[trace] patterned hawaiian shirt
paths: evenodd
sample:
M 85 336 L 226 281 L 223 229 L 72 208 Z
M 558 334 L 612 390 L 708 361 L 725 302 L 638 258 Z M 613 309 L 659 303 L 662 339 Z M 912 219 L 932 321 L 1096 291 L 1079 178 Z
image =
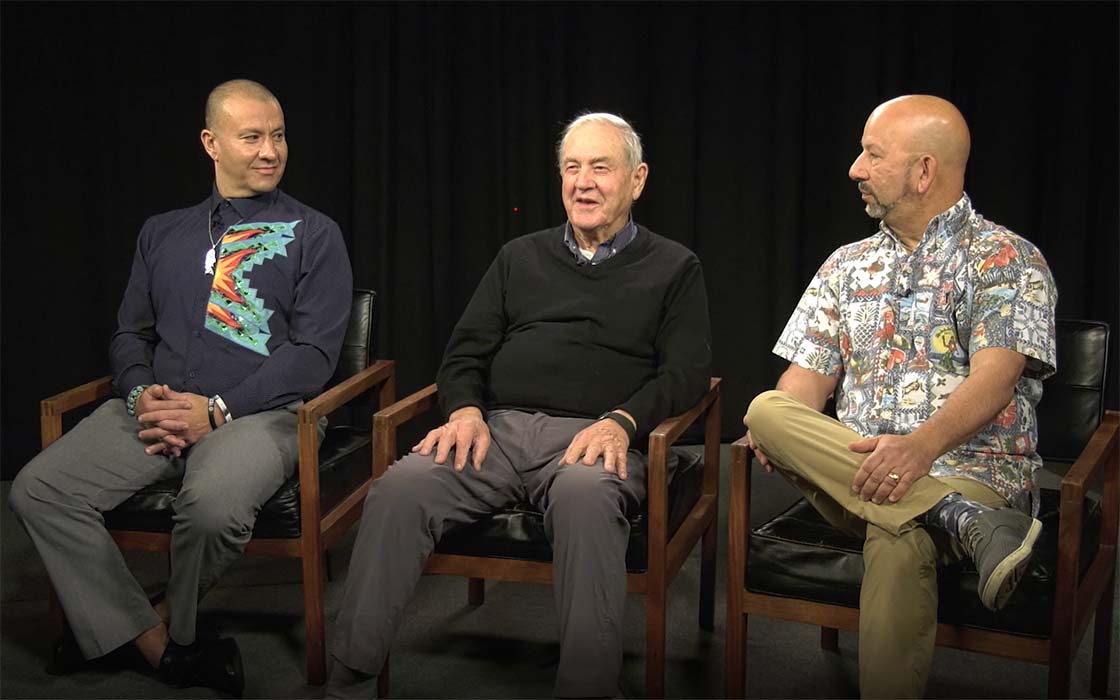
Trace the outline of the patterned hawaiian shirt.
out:
M 885 224 L 870 238 L 841 247 L 826 260 L 804 293 L 773 351 L 792 363 L 841 380 L 835 404 L 839 420 L 862 435 L 909 434 L 928 419 L 969 375 L 971 354 L 988 347 L 1011 348 L 1027 357 L 1026 371 L 1017 383 L 1014 399 L 979 433 L 934 461 L 932 476 L 965 476 L 986 483 L 1016 507 L 1026 510 L 1032 507 L 1033 473 L 1042 463 L 1036 451 L 1037 431 L 1035 408 L 1042 394 L 1042 380 L 1056 370 L 1054 310 L 1057 292 L 1045 259 L 1033 244 L 978 214 L 966 194 L 952 207 L 932 220 L 920 244 L 911 253 Z

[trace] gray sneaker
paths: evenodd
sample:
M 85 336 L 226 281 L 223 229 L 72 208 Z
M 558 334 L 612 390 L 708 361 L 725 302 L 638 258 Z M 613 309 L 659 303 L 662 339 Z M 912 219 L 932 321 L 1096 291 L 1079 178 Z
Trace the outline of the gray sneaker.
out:
M 1029 562 L 1034 544 L 1040 534 L 1042 525 L 1040 521 L 1012 508 L 1003 508 L 976 515 L 966 527 L 962 541 L 965 550 L 973 561 L 979 574 L 978 593 L 984 606 L 994 611 L 1000 610 L 1005 604 L 1017 585 Z

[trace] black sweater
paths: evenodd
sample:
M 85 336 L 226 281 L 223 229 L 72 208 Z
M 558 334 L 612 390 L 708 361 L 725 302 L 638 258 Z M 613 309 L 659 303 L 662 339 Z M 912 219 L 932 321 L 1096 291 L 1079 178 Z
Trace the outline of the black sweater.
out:
M 598 265 L 579 264 L 563 241 L 563 226 L 519 237 L 504 246 L 484 276 L 450 338 L 437 379 L 444 415 L 464 406 L 477 406 L 484 410 L 511 408 L 558 416 L 593 417 L 620 407 L 636 418 L 639 437 L 649 433 L 661 420 L 689 409 L 708 388 L 711 361 L 710 330 L 705 288 L 700 262 L 689 249 L 639 226 L 638 237 L 615 256 Z

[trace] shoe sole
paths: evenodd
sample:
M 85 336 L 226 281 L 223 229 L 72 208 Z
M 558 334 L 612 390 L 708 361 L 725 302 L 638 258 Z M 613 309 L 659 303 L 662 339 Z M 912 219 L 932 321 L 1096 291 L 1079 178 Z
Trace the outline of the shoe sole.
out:
M 1033 546 L 1041 531 L 1042 525 L 1040 521 L 1032 518 L 1032 524 L 1026 536 L 1018 548 L 1013 551 L 996 566 L 981 593 L 981 602 L 988 608 L 994 611 L 1002 609 L 1015 589 L 1030 560 L 1033 550 Z

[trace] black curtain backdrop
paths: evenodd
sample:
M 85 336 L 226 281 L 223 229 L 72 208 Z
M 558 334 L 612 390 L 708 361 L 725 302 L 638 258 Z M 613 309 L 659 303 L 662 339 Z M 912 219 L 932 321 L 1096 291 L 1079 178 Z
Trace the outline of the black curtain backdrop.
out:
M 564 221 L 552 149 L 560 126 L 583 109 L 618 111 L 644 136 L 651 173 L 635 219 L 693 249 L 703 262 L 709 293 L 716 373 L 726 378 L 724 435 L 735 438 L 749 398 L 772 385 L 784 364 L 769 351 L 810 276 L 833 248 L 875 231 L 847 174 L 869 111 L 889 97 L 915 92 L 942 95 L 958 105 L 971 125 L 974 143 L 966 187 L 979 211 L 1040 245 L 1060 287 L 1059 315 L 1107 320 L 1118 337 L 1118 5 L 1061 3 L 428 4 L 254 3 L 2 4 L 2 475 L 8 479 L 38 450 L 38 400 L 108 372 L 107 347 L 140 226 L 148 215 L 197 202 L 208 194 L 213 170 L 198 141 L 204 99 L 212 86 L 233 76 L 259 79 L 278 95 L 286 112 L 291 154 L 283 189 L 337 219 L 346 235 L 357 284 L 379 290 L 378 354 L 398 361 L 400 395 L 431 382 L 452 327 L 499 246 L 514 237 Z M 1112 372 L 1107 404 L 1117 406 L 1117 372 Z

